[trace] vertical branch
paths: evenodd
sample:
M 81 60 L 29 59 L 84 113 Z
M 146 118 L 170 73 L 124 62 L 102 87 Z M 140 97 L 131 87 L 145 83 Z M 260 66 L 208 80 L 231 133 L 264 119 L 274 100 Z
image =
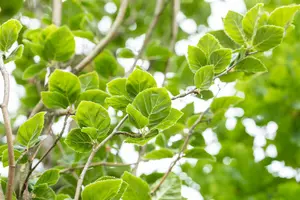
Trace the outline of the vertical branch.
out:
M 146 149 L 146 145 L 142 146 L 141 145 L 138 155 L 138 159 L 135 166 L 132 171 L 133 174 L 136 175 L 138 167 L 139 167 L 139 163 L 141 162 L 143 154 L 144 154 Z
M 0 70 L 3 77 L 4 87 L 4 92 L 3 101 L 1 105 L 0 105 L 2 112 L 6 134 L 8 149 L 8 155 L 9 171 L 8 176 L 7 189 L 6 196 L 7 200 L 11 200 L 13 196 L 14 185 L 15 167 L 14 149 L 13 146 L 13 136 L 8 109 L 9 98 L 10 92 L 10 88 L 9 75 L 4 66 L 2 55 L 0 53 Z
M 62 0 L 53 0 L 52 5 L 53 3 L 52 8 L 52 23 L 56 25 L 56 26 L 60 26 L 61 25 L 62 11 Z
M 164 2 L 164 0 L 157 0 L 155 10 L 154 17 L 146 33 L 145 38 L 143 42 L 142 46 L 138 53 L 138 54 L 135 58 L 134 62 L 130 69 L 129 68 L 128 74 L 132 72 L 134 68 L 137 63 L 137 62 L 141 57 L 145 49 L 147 44 L 148 44 L 150 40 L 154 29 L 158 22 L 159 18 L 161 15 L 166 5 Z
M 128 117 L 128 115 L 125 115 L 124 117 L 117 125 L 111 133 L 111 134 L 106 137 L 102 142 L 94 146 L 90 155 L 80 175 L 78 180 L 75 194 L 74 199 L 74 200 L 78 200 L 80 197 L 81 188 L 83 183 L 84 178 L 87 171 L 90 166 L 95 155 L 101 147 L 105 145 L 113 136 L 117 134 L 118 131 L 123 124 L 126 120 Z

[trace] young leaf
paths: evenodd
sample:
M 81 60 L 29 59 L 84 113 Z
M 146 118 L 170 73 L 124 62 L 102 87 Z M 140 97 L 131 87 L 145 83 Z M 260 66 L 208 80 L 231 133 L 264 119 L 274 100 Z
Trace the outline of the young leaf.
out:
M 105 108 L 104 108 L 100 105 L 96 103 L 87 101 L 82 101 L 78 106 L 76 114 L 76 120 L 78 124 L 81 128 L 84 127 L 92 127 L 97 129 L 99 134 L 105 134 L 109 131 L 110 125 L 110 118 Z
M 165 158 L 172 158 L 174 154 L 173 153 L 171 150 L 164 148 L 158 150 L 154 150 L 144 155 L 144 159 L 151 160 L 159 160 Z
M 243 44 L 245 43 L 245 34 L 243 31 L 242 23 L 243 17 L 242 15 L 233 11 L 228 11 L 227 15 L 226 16 L 223 21 L 224 21 L 224 29 L 227 35 L 231 38 L 237 43 L 242 45 Z
M 215 160 L 214 157 L 205 151 L 204 148 L 199 147 L 195 147 L 195 148 L 187 150 L 184 153 L 184 157 L 189 158 L 202 159 Z
M 122 197 L 123 200 L 151 200 L 150 194 L 150 190 L 148 184 L 143 180 L 137 177 L 136 177 L 129 173 L 125 171 L 121 178 L 127 183 L 128 183 L 128 187 Z
M 111 95 L 109 95 L 105 92 L 101 90 L 97 89 L 92 89 L 88 90 L 84 92 L 82 92 L 77 102 L 85 101 L 89 101 L 100 104 L 100 105 L 104 105 L 105 103 L 105 99 L 110 96 Z
M 56 92 L 41 92 L 41 98 L 43 102 L 43 103 L 47 108 L 52 109 L 62 108 L 65 109 L 69 106 L 69 102 L 67 98 L 60 93 Z
M 221 46 L 218 40 L 212 35 L 208 33 L 207 33 L 200 39 L 197 45 L 206 55 L 208 58 L 212 52 L 221 48 Z
M 212 65 L 208 65 L 201 68 L 195 73 L 194 80 L 195 85 L 198 89 L 202 90 L 206 90 L 210 87 L 213 82 L 214 72 L 214 66 Z
M 298 5 L 287 5 L 289 6 L 284 6 L 277 8 L 272 12 L 271 13 L 268 20 L 268 24 L 279 26 L 284 28 L 287 29 L 290 24 L 291 24 L 295 14 L 296 14 L 296 12 L 300 10 L 300 6 Z
M 35 186 L 43 184 L 45 184 L 45 183 L 49 185 L 49 186 L 54 185 L 56 184 L 59 178 L 59 170 L 57 169 L 51 169 L 46 171 L 39 177 L 39 178 L 36 183 Z
M 223 110 L 228 108 L 232 105 L 238 104 L 239 102 L 243 101 L 243 99 L 239 97 L 233 96 L 229 96 L 227 97 L 223 97 L 215 98 L 211 105 L 211 110 L 214 114 L 215 113 L 220 110 Z
M 5 64 L 9 62 L 14 61 L 22 57 L 23 52 L 24 48 L 24 45 L 19 45 L 4 61 Z
M 130 121 L 138 128 L 140 129 L 146 126 L 149 122 L 148 118 L 142 115 L 141 112 L 138 111 L 132 104 L 128 104 L 127 109 L 126 107 L 126 111 L 129 116 Z
M 248 37 L 250 40 L 255 33 L 256 33 L 256 29 L 257 29 L 260 17 L 261 17 L 263 4 L 262 3 L 258 3 L 260 4 L 257 4 L 248 11 L 242 21 L 242 23 L 243 29 L 245 33 Z
M 76 129 L 72 129 L 68 134 L 64 142 L 72 149 L 77 152 L 78 152 L 82 153 L 91 151 L 93 146 L 92 141 L 88 134 L 87 134 L 83 132 L 78 128 Z
M 108 92 L 112 95 L 122 95 L 127 96 L 126 87 L 126 83 L 127 79 L 125 78 L 117 78 L 113 80 L 108 83 L 107 84 L 107 88 Z
M 43 51 L 43 56 L 45 60 L 66 61 L 70 59 L 73 55 L 75 52 L 75 41 L 74 37 L 72 33 L 67 26 L 63 26 L 54 31 L 47 37 Z
M 158 124 L 169 115 L 171 108 L 171 100 L 168 94 L 166 89 L 162 88 L 149 88 L 139 93 L 134 100 L 132 104 L 137 110 L 141 112 L 143 116 L 147 117 L 149 120 L 149 126 L 150 128 Z
M 121 95 L 119 96 L 115 96 L 109 97 L 105 99 L 105 103 L 114 108 L 118 110 L 125 110 L 128 104 L 132 102 L 126 97 Z
M 2 159 L 2 163 L 3 167 L 5 167 L 9 166 L 9 155 L 7 147 L 1 152 Z M 14 159 L 15 161 L 19 159 L 22 154 L 21 152 L 15 149 L 14 150 Z M 25 164 L 27 161 L 26 159 L 26 161 Z M 21 163 L 16 163 L 19 164 Z
M 95 182 L 90 184 L 86 186 L 82 192 L 81 197 L 82 195 L 82 200 L 105 200 L 109 200 L 113 199 L 116 195 L 118 195 L 120 188 L 122 188 L 122 185 L 124 181 L 120 179 L 110 179 L 108 180 L 104 180 Z
M 80 81 L 79 81 L 78 77 L 73 74 L 69 72 L 65 72 L 61 70 L 56 69 L 51 75 L 49 79 L 49 91 L 52 92 L 57 92 L 65 96 L 71 104 L 74 103 L 79 96 L 81 91 Z
M 78 77 L 80 81 L 81 85 L 81 90 L 84 91 L 94 89 L 98 89 L 99 87 L 99 79 L 98 75 L 95 71 L 93 72 L 92 72 L 81 75 Z
M 180 111 L 174 108 L 171 108 L 171 110 L 168 116 L 163 120 L 156 126 L 154 128 L 159 130 L 162 131 L 167 129 L 171 127 L 176 124 L 177 121 L 183 116 L 183 112 Z
M 127 80 L 126 85 L 126 90 L 129 95 L 133 98 L 141 92 L 146 89 L 151 88 L 157 87 L 156 81 L 155 80 L 151 74 L 145 71 L 139 69 L 135 69 L 130 75 Z
M 229 65 L 231 61 L 232 53 L 231 49 L 223 48 L 221 49 L 219 49 L 213 52 L 212 53 L 210 56 L 210 64 L 214 65 L 214 71 L 217 73 L 219 73 L 225 70 L 228 65 Z
M 182 199 L 181 194 L 181 181 L 179 177 L 173 173 L 170 173 L 169 175 L 163 183 L 156 192 L 152 199 L 153 200 L 178 200 Z M 161 181 L 159 180 L 152 185 L 155 186 Z
M 56 196 L 54 191 L 46 184 L 40 184 L 42 185 L 38 185 L 35 187 L 34 188 L 32 192 L 34 197 L 35 197 L 34 200 L 56 200 Z
M 245 58 L 238 63 L 235 68 L 236 71 L 241 71 L 249 73 L 266 72 L 267 70 L 267 69 L 263 63 L 258 59 L 254 57 L 250 56 Z
M 200 68 L 206 65 L 207 63 L 207 58 L 205 54 L 200 48 L 192 46 L 189 46 L 188 49 L 188 54 L 187 58 L 188 60 L 189 66 L 192 72 L 194 73 Z
M 273 48 L 277 46 L 282 42 L 284 31 L 285 30 L 281 27 L 270 25 L 264 25 L 258 29 L 253 41 L 253 47 L 259 51 L 266 51 Z
M 19 32 L 21 31 L 22 27 L 21 23 L 17 20 L 13 19 L 11 19 L 7 21 L 0 26 L 0 50 L 4 52 L 7 52 L 13 44 L 18 38 Z
M 18 143 L 27 147 L 28 148 L 33 147 L 38 141 L 38 137 L 39 137 L 44 126 L 44 114 L 45 116 L 46 112 L 41 112 L 39 113 L 38 113 L 31 118 L 29 119 L 25 122 L 19 127 L 17 135 L 17 139 Z
M 37 64 L 33 64 L 31 65 L 27 68 L 25 70 L 23 74 L 23 77 L 21 77 L 25 80 L 32 78 L 37 75 L 44 69 L 46 68 L 46 65 L 43 63 L 39 63 Z

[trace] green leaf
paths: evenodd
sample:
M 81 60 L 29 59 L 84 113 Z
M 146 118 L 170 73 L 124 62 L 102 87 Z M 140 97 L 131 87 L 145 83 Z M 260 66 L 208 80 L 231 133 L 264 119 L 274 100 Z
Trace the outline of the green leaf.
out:
M 151 74 L 145 71 L 139 69 L 135 69 L 129 76 L 126 83 L 126 90 L 129 95 L 133 98 L 141 92 L 145 90 L 145 89 L 157 87 L 156 81 L 155 80 Z
M 117 55 L 119 56 L 117 57 L 124 58 L 134 58 L 135 56 L 135 55 L 132 50 L 131 50 L 127 48 L 124 48 L 120 49 L 120 50 Z
M 66 194 L 57 194 L 56 199 L 57 200 L 68 200 L 72 198 L 68 195 Z
M 105 99 L 105 103 L 114 108 L 118 110 L 125 110 L 128 104 L 132 102 L 130 101 L 124 96 L 111 96 L 113 97 L 109 97 Z
M 151 200 L 150 194 L 150 190 L 148 185 L 145 181 L 140 178 L 136 177 L 133 175 L 125 171 L 121 178 L 127 183 L 128 183 L 128 187 L 122 197 L 123 200 Z
M 23 53 L 24 47 L 24 45 L 19 45 L 4 61 L 5 64 L 9 62 L 14 61 L 21 58 Z
M 228 12 L 225 18 L 224 19 L 224 29 L 227 35 L 238 44 L 244 44 L 246 40 L 245 39 L 245 35 L 243 31 L 242 23 L 243 17 L 242 15 L 233 11 L 228 11 Z
M 188 60 L 189 66 L 192 72 L 194 73 L 200 68 L 206 65 L 207 63 L 207 58 L 205 54 L 200 48 L 192 46 L 189 46 L 188 49 L 188 54 L 187 58 Z
M 2 151 L 1 155 L 2 157 L 2 163 L 3 167 L 5 167 L 9 166 L 9 155 L 7 147 Z M 15 161 L 19 159 L 22 154 L 21 152 L 15 149 L 14 150 L 14 159 Z M 19 164 L 18 162 L 17 164 Z
M 174 108 L 171 108 L 169 115 L 156 126 L 154 128 L 159 130 L 162 131 L 167 129 L 171 127 L 176 124 L 179 119 L 183 116 L 183 112 L 180 111 Z
M 220 43 L 224 48 L 228 48 L 235 49 L 239 47 L 239 45 L 232 40 L 224 31 L 225 30 L 219 30 L 217 31 L 212 31 L 208 33 L 212 34 L 215 38 L 216 37 Z
M 81 85 L 81 91 L 84 91 L 94 89 L 98 89 L 99 87 L 99 79 L 98 74 L 95 71 L 81 75 L 78 77 L 80 81 Z
M 243 101 L 243 99 L 239 97 L 234 96 L 231 96 L 227 97 L 223 97 L 215 98 L 212 103 L 211 106 L 211 110 L 214 114 L 215 113 L 220 110 L 226 109 L 230 107 L 232 105 L 238 104 L 239 102 Z
M 259 51 L 266 51 L 273 48 L 277 46 L 282 42 L 284 31 L 285 30 L 281 27 L 270 25 L 264 25 L 258 29 L 253 41 L 253 47 Z
M 210 64 L 214 65 L 214 71 L 217 73 L 219 73 L 225 70 L 228 65 L 229 65 L 231 61 L 232 53 L 231 49 L 223 48 L 218 50 L 217 50 L 213 52 L 212 53 L 210 56 Z
M 48 184 L 49 186 L 54 185 L 56 184 L 58 180 L 60 175 L 59 174 L 59 170 L 57 169 L 51 169 L 46 171 L 45 171 L 39 178 L 36 183 L 35 186 L 43 184 Z
M 112 200 L 118 193 L 120 189 L 121 188 L 122 188 L 123 181 L 120 179 L 110 179 L 108 180 L 104 180 L 95 182 L 90 184 L 85 187 L 81 195 L 82 196 L 82 200 Z
M 132 143 L 138 145 L 143 146 L 148 143 L 147 142 L 156 137 L 159 133 L 160 132 L 156 129 L 151 129 L 153 130 L 150 130 L 147 134 L 142 136 L 143 137 L 135 138 L 130 137 L 126 138 L 125 142 L 128 143 Z
M 146 126 L 147 124 L 148 126 L 149 121 L 147 117 L 143 116 L 132 104 L 128 104 L 127 109 L 126 107 L 126 111 L 129 116 L 129 120 L 139 129 L 140 129 Z
M 141 112 L 141 114 L 149 119 L 149 126 L 150 128 L 158 124 L 164 119 L 168 116 L 171 110 L 171 100 L 166 89 L 162 88 L 151 88 L 143 91 L 138 94 L 134 100 L 132 104 L 137 110 Z
M 201 68 L 195 73 L 194 80 L 195 85 L 198 89 L 202 90 L 206 90 L 210 87 L 213 82 L 214 72 L 214 66 L 212 65 L 208 65 Z
M 171 150 L 164 148 L 158 150 L 154 150 L 144 155 L 144 159 L 151 160 L 157 160 L 165 158 L 172 158 L 174 154 L 173 153 Z
M 44 126 L 44 115 L 47 113 L 45 112 L 42 112 L 38 113 L 31 118 L 29 119 L 25 122 L 19 127 L 17 135 L 17 142 L 29 148 L 34 146 L 37 141 L 38 143 L 38 137 L 39 137 Z
M 213 160 L 214 162 L 215 158 L 204 150 L 204 148 L 199 147 L 195 147 L 195 148 L 187 150 L 184 153 L 184 157 L 188 158 L 203 159 Z
M 43 51 L 43 55 L 45 59 L 45 60 L 66 61 L 70 59 L 73 55 L 75 52 L 75 41 L 74 37 L 72 33 L 67 26 L 63 26 L 54 31 L 47 37 Z
M 247 57 L 245 58 L 239 62 L 238 63 L 235 68 L 236 71 L 242 71 L 247 73 L 251 73 L 264 72 L 268 71 L 264 64 L 258 59 L 254 57 Z
M 100 104 L 100 105 L 104 105 L 105 103 L 106 98 L 110 96 L 111 95 L 109 95 L 105 92 L 101 90 L 97 89 L 91 89 L 89 90 L 88 90 L 82 93 L 81 94 L 78 100 L 78 102 L 85 101 L 89 101 Z
M 47 108 L 52 109 L 62 108 L 65 109 L 69 106 L 69 103 L 67 98 L 61 94 L 57 92 L 41 92 L 41 98 L 43 102 L 43 103 Z
M 260 18 L 262 14 L 262 9 L 263 5 L 264 4 L 261 3 L 257 4 L 248 11 L 242 21 L 242 23 L 243 29 L 245 33 L 248 37 L 250 40 L 254 34 L 255 35 L 257 27 L 258 27 L 259 21 Z
M 113 80 L 108 83 L 107 82 L 107 86 L 108 92 L 112 95 L 122 95 L 127 96 L 126 85 L 126 83 L 127 79 L 125 78 L 117 78 Z
M 55 192 L 46 184 L 41 184 L 43 185 L 39 185 L 35 187 L 34 188 L 32 192 L 33 194 L 32 196 L 34 197 L 33 200 L 54 200 L 56 199 Z
M 105 108 L 104 108 L 100 105 L 96 103 L 87 101 L 81 101 L 81 102 L 78 106 L 76 113 L 76 120 L 78 124 L 81 128 L 84 127 L 92 127 L 97 129 L 98 130 L 98 134 L 105 134 L 109 131 L 110 127 L 110 118 Z
M 88 134 L 87 134 L 83 132 L 78 128 L 76 129 L 72 129 L 68 134 L 64 142 L 72 149 L 77 152 L 78 152 L 82 153 L 91 151 L 93 146 L 92 141 Z
M 106 78 L 108 78 L 116 75 L 119 65 L 114 56 L 109 50 L 105 50 L 99 54 L 94 60 L 94 66 L 97 73 L 102 76 Z
M 287 5 L 289 6 L 284 6 L 277 8 L 272 12 L 271 13 L 268 20 L 268 24 L 279 26 L 284 28 L 287 29 L 290 24 L 291 24 L 296 13 L 296 12 L 300 10 L 300 6 L 298 5 Z
M 169 175 L 163 183 L 156 192 L 152 199 L 153 200 L 180 200 L 182 199 L 181 194 L 181 181 L 179 177 L 173 173 L 170 173 Z M 159 179 L 157 182 L 152 185 L 155 186 L 161 181 Z
M 241 76 L 242 78 L 244 74 L 243 72 L 239 72 L 237 69 L 237 71 L 231 72 L 227 74 L 223 75 L 220 77 L 219 77 L 222 82 L 233 82 L 241 78 Z
M 21 77 L 25 80 L 32 78 L 37 75 L 41 73 L 44 68 L 45 70 L 46 66 L 44 63 L 39 63 L 37 64 L 33 64 L 31 65 L 27 68 L 25 70 L 23 74 L 23 77 Z
M 0 26 L 0 50 L 4 52 L 7 52 L 13 44 L 13 43 L 17 41 L 20 30 L 21 32 L 22 27 L 21 23 L 17 20 L 13 19 L 11 19 L 7 21 Z
M 74 103 L 76 101 L 80 94 L 81 90 L 80 82 L 77 76 L 69 72 L 65 72 L 61 70 L 56 69 L 51 75 L 49 79 L 49 91 L 52 92 L 57 92 L 65 96 L 68 100 L 70 104 Z
M 218 40 L 212 35 L 208 33 L 207 33 L 200 39 L 197 45 L 206 55 L 208 58 L 212 52 L 221 48 L 221 46 Z

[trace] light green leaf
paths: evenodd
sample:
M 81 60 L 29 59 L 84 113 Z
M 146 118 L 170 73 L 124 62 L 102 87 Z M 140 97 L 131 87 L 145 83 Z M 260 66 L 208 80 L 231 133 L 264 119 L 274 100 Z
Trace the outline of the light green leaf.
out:
M 201 68 L 195 73 L 194 78 L 194 82 L 196 87 L 201 90 L 206 90 L 210 87 L 213 82 L 214 72 L 214 66 L 212 65 L 208 65 Z
M 208 58 L 212 52 L 221 48 L 221 46 L 218 40 L 212 35 L 208 33 L 207 33 L 200 39 L 197 45 L 206 55 Z
M 243 31 L 242 23 L 243 17 L 242 15 L 233 11 L 228 11 L 228 12 L 225 18 L 224 19 L 224 29 L 227 35 L 238 44 L 244 44 L 246 40 L 245 39 L 245 34 Z
M 45 183 L 49 185 L 49 186 L 54 185 L 56 184 L 58 180 L 60 175 L 59 174 L 59 170 L 57 169 L 51 169 L 46 171 L 39 177 L 39 178 L 36 183 L 35 186 L 43 184 L 45 184 Z
M 104 180 L 95 182 L 90 184 L 85 187 L 81 195 L 82 196 L 82 200 L 110 200 L 114 198 L 118 193 L 120 189 L 121 188 L 122 188 L 123 181 L 120 179 L 111 179 L 107 180 Z
M 171 150 L 164 148 L 158 150 L 154 150 L 144 155 L 144 159 L 151 160 L 159 160 L 165 158 L 172 158 L 174 154 L 173 153 Z
M 225 48 L 221 48 L 223 49 L 219 49 L 213 52 L 212 53 L 210 56 L 210 64 L 214 65 L 214 71 L 217 73 L 219 73 L 225 70 L 228 65 L 230 64 L 232 56 L 232 52 L 231 49 Z
M 130 101 L 124 96 L 111 96 L 113 97 L 109 97 L 105 99 L 105 103 L 114 108 L 118 110 L 125 110 L 128 104 L 132 102 Z
M 54 200 L 56 199 L 55 192 L 46 184 L 41 184 L 43 185 L 39 185 L 35 187 L 34 188 L 32 192 L 33 194 L 33 198 L 34 196 L 33 200 Z
M 109 131 L 110 127 L 110 118 L 105 108 L 104 108 L 100 105 L 96 103 L 87 101 L 81 101 L 81 102 L 78 106 L 76 113 L 76 120 L 78 124 L 81 128 L 84 127 L 92 127 L 97 129 L 99 134 L 105 134 Z
M 149 126 L 150 128 L 158 124 L 164 119 L 168 116 L 171 110 L 171 100 L 166 89 L 164 88 L 151 88 L 143 91 L 138 94 L 134 100 L 132 104 L 137 110 L 141 112 L 143 116 L 147 117 L 149 120 Z
M 21 77 L 25 80 L 32 78 L 37 75 L 41 72 L 42 72 L 42 70 L 46 68 L 46 65 L 43 63 L 38 63 L 40 64 L 35 64 L 31 65 L 27 68 L 25 70 L 23 74 L 23 77 Z
M 52 109 L 62 108 L 65 109 L 69 106 L 69 103 L 67 98 L 61 94 L 57 92 L 41 92 L 41 98 L 43 102 L 43 103 L 47 108 Z
M 2 158 L 2 163 L 3 167 L 5 167 L 9 166 L 9 155 L 7 147 L 5 149 L 1 149 L 3 150 L 1 154 Z M 21 152 L 15 149 L 14 150 L 14 159 L 15 161 L 19 159 L 22 154 Z
M 99 79 L 98 74 L 95 71 L 81 75 L 78 77 L 80 81 L 81 85 L 81 90 L 84 91 L 94 89 L 98 89 L 99 87 Z
M 14 61 L 22 57 L 23 52 L 24 48 L 24 45 L 19 45 L 4 61 L 5 64 L 9 62 Z
M 78 128 L 76 129 L 72 129 L 68 134 L 64 142 L 72 149 L 77 152 L 78 152 L 82 153 L 91 151 L 93 146 L 92 141 L 88 134 L 87 134 L 83 132 Z
M 126 87 L 126 83 L 127 79 L 125 78 L 117 78 L 113 80 L 108 83 L 107 84 L 107 88 L 108 92 L 112 95 L 122 95 L 127 96 Z
M 4 52 L 7 52 L 13 44 L 13 43 L 17 41 L 20 30 L 21 32 L 22 27 L 21 23 L 17 20 L 13 19 L 11 19 L 7 21 L 0 26 L 0 50 Z
M 277 8 L 272 12 L 271 13 L 268 20 L 268 24 L 279 26 L 284 28 L 287 29 L 290 24 L 291 24 L 296 13 L 296 12 L 300 10 L 300 6 L 298 5 L 287 5 L 289 6 L 284 6 Z
M 89 101 L 100 104 L 100 105 L 104 105 L 105 103 L 105 99 L 110 96 L 111 95 L 109 95 L 105 92 L 101 90 L 97 89 L 91 89 L 89 90 L 88 90 L 82 93 L 81 94 L 78 100 L 78 102 L 85 101 Z
M 180 200 L 182 199 L 181 194 L 181 181 L 179 177 L 173 173 L 170 173 L 169 175 L 163 183 L 156 192 L 152 199 L 153 200 Z M 152 185 L 155 186 L 161 181 L 159 180 Z
M 183 112 L 180 111 L 174 108 L 171 108 L 171 110 L 168 116 L 163 120 L 156 126 L 154 128 L 159 130 L 162 131 L 167 129 L 171 127 L 183 116 Z
M 69 195 L 65 194 L 57 194 L 56 196 L 56 200 L 70 200 L 71 198 Z
M 227 97 L 223 97 L 215 98 L 212 103 L 211 106 L 211 110 L 214 114 L 215 113 L 220 110 L 226 109 L 233 105 L 237 104 L 242 101 L 243 101 L 243 99 L 239 97 L 233 96 L 229 96 Z
M 138 138 L 134 138 L 130 137 L 126 138 L 125 141 L 127 143 L 132 143 L 137 145 L 142 146 L 146 144 L 147 144 L 147 142 L 156 137 L 159 133 L 160 132 L 156 129 L 154 129 L 150 130 L 147 134 L 143 136 Z
M 119 67 L 119 65 L 113 54 L 108 50 L 105 50 L 99 54 L 94 60 L 94 66 L 97 73 L 102 76 L 106 78 L 108 78 L 116 75 Z
M 203 159 L 213 160 L 214 162 L 215 158 L 213 156 L 206 152 L 204 148 L 199 147 L 195 147 L 195 148 L 187 150 L 184 153 L 184 157 L 188 158 Z
M 148 118 L 142 115 L 141 112 L 138 111 L 132 104 L 128 104 L 127 108 L 126 109 L 127 114 L 129 115 L 129 119 L 136 127 L 140 129 L 146 126 L 149 122 Z
M 254 57 L 247 57 L 245 58 L 239 62 L 238 63 L 235 68 L 236 71 L 241 71 L 249 73 L 265 72 L 268 71 L 264 64 L 258 59 Z
M 124 194 L 123 195 L 122 199 L 125 200 L 151 200 L 150 194 L 150 190 L 148 185 L 145 181 L 140 178 L 136 177 L 133 175 L 125 171 L 121 178 L 127 183 L 128 183 L 128 187 Z
M 70 104 L 74 103 L 79 96 L 81 91 L 80 81 L 79 81 L 78 77 L 73 74 L 69 72 L 65 72 L 61 70 L 57 69 L 51 74 L 51 75 L 49 79 L 49 91 L 52 92 L 57 92 L 65 96 L 68 100 Z
M 253 41 L 253 47 L 259 51 L 266 51 L 273 48 L 277 46 L 282 42 L 284 31 L 285 30 L 281 27 L 270 25 L 264 25 L 258 29 Z
M 261 3 L 257 4 L 248 11 L 242 21 L 242 23 L 243 29 L 245 33 L 248 37 L 250 40 L 254 34 L 255 35 L 257 28 L 258 28 L 259 20 L 261 16 L 263 11 L 262 12 L 263 5 L 264 4 Z
M 19 127 L 17 135 L 17 142 L 27 147 L 28 148 L 33 147 L 38 140 L 38 136 L 39 137 L 44 126 L 44 115 L 47 113 L 45 112 L 42 112 L 38 113 L 31 118 L 29 119 L 25 122 Z
M 206 65 L 207 63 L 207 58 L 205 54 L 200 48 L 192 46 L 189 46 L 188 49 L 188 54 L 187 58 L 188 60 L 189 66 L 192 72 L 194 73 L 200 68 Z
M 134 58 L 135 56 L 135 55 L 132 50 L 131 50 L 127 48 L 124 48 L 120 49 L 120 50 L 117 55 L 119 56 L 117 57 L 124 58 Z
M 141 92 L 148 88 L 158 87 L 155 80 L 151 74 L 145 71 L 139 69 L 135 69 L 129 76 L 126 83 L 126 90 L 129 95 L 133 98 Z
M 45 60 L 66 61 L 70 59 L 73 55 L 75 52 L 75 41 L 74 37 L 72 33 L 67 26 L 63 26 L 54 31 L 47 37 L 43 51 L 43 56 Z

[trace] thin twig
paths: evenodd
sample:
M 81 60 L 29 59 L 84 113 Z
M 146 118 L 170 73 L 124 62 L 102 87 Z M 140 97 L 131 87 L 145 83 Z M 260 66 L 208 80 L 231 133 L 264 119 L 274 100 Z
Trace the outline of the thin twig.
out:
M 136 175 L 138 167 L 139 167 L 139 164 L 142 160 L 142 158 L 144 154 L 146 149 L 146 145 L 142 146 L 141 146 L 139 151 L 138 156 L 137 162 L 135 166 L 132 171 L 133 174 Z
M 152 20 L 146 33 L 145 38 L 143 42 L 142 46 L 137 55 L 135 58 L 133 65 L 131 67 L 127 73 L 128 74 L 130 74 L 133 70 L 138 61 L 141 57 L 146 47 L 146 46 L 149 42 L 151 38 L 153 32 L 158 22 L 159 18 L 161 15 L 166 5 L 164 1 L 165 0 L 157 0 L 156 3 L 155 11 L 153 20 Z
M 196 88 L 192 90 L 178 95 L 171 98 L 171 100 L 175 100 L 181 98 L 182 98 L 191 94 L 196 94 L 196 95 L 200 93 L 200 91 Z
M 62 11 L 62 0 L 53 0 L 52 11 L 52 23 L 56 25 L 56 26 L 60 26 L 61 25 Z
M 79 177 L 77 184 L 74 200 L 78 200 L 80 196 L 81 187 L 86 173 L 91 164 L 93 159 L 95 155 L 101 147 L 105 145 L 118 131 L 125 121 L 127 120 L 128 116 L 129 115 L 125 115 L 122 120 L 121 120 L 110 134 L 100 143 L 94 146 L 90 155 Z
M 109 32 L 97 45 L 88 56 L 85 57 L 78 65 L 74 67 L 73 72 L 76 74 L 82 70 L 101 52 L 113 38 L 119 27 L 123 21 L 127 9 L 128 3 L 129 0 L 122 0 L 122 2 L 117 16 Z
M 122 135 L 133 138 L 140 138 L 143 136 L 140 134 L 132 133 L 124 131 L 118 131 L 114 134 L 118 135 L 116 134 L 121 135 Z
M 9 75 L 4 66 L 3 59 L 2 55 L 0 53 L 0 70 L 3 77 L 4 87 L 4 92 L 3 101 L 1 105 L 0 106 L 2 110 L 2 112 L 7 141 L 8 149 L 8 155 L 9 171 L 8 176 L 7 189 L 6 196 L 7 200 L 11 200 L 13 197 L 14 186 L 15 166 L 14 150 L 13 145 L 13 135 L 8 111 L 8 107 L 10 91 L 10 84 Z

